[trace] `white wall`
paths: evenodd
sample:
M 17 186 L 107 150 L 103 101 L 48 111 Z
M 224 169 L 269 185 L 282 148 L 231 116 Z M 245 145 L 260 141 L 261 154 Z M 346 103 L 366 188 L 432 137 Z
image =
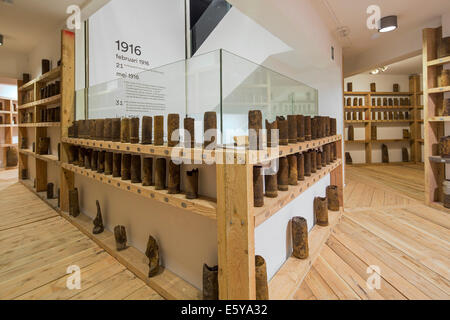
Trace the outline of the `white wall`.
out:
M 17 79 L 22 79 L 22 74 L 28 72 L 28 58 L 26 54 L 19 53 L 13 52 L 4 47 L 0 47 L 0 77 L 10 78 Z

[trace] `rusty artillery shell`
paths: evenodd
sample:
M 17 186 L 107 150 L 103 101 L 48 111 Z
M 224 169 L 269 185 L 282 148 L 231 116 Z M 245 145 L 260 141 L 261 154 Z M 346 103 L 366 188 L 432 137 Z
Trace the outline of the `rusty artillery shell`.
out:
M 297 115 L 297 142 L 304 142 L 305 140 L 305 125 L 304 116 L 302 115 Z
M 80 213 L 78 197 L 78 190 L 77 188 L 73 188 L 75 189 L 69 191 L 69 215 L 75 217 L 77 217 Z
M 358 98 L 354 98 L 353 101 L 353 106 L 358 106 Z
M 198 197 L 198 181 L 199 171 L 198 169 L 194 169 L 190 171 L 186 171 L 185 193 L 187 199 L 197 199 Z
M 260 166 L 254 166 L 253 169 L 253 179 L 254 199 L 254 207 L 263 207 L 264 205 L 264 187 L 263 182 L 262 167 Z
M 178 132 L 180 128 L 179 114 L 169 114 L 167 119 L 168 135 L 168 146 L 171 147 L 175 147 L 179 142 L 179 132 Z
M 388 98 L 383 98 L 383 106 L 388 106 Z
M 160 146 L 164 144 L 164 117 L 162 116 L 155 116 L 154 119 L 154 145 L 156 145 Z
M 315 150 L 310 150 L 309 152 L 311 156 L 311 173 L 316 173 L 317 171 L 317 160 L 316 156 L 317 154 Z
M 298 185 L 297 179 L 298 181 L 298 175 L 297 158 L 295 154 L 293 154 L 288 156 L 289 171 L 289 175 L 288 179 L 289 185 L 294 186 Z
M 53 194 L 54 188 L 54 184 L 52 183 L 48 183 L 47 186 L 47 199 L 53 199 L 54 195 Z
M 88 139 L 93 139 L 93 141 L 96 137 L 96 120 L 88 120 L 89 128 L 89 134 Z
M 255 271 L 256 293 L 256 300 L 268 300 L 269 298 L 268 289 L 267 276 L 266 263 L 263 257 L 256 255 L 255 258 Z
M 340 207 L 339 198 L 338 186 L 334 185 L 331 185 L 326 188 L 326 193 L 328 201 L 328 210 L 335 211 L 339 211 Z
M 278 190 L 277 173 L 267 170 L 265 176 L 265 196 L 271 198 L 276 198 L 278 195 Z
M 116 244 L 116 248 L 118 252 L 127 248 L 127 241 L 126 230 L 124 226 L 121 226 L 119 225 L 114 228 L 114 232 Z
M 326 161 L 327 155 L 328 150 L 327 150 L 324 145 L 322 148 L 321 164 L 322 168 L 326 167 L 327 165 Z
M 311 176 L 311 153 L 309 152 L 305 152 L 304 155 L 304 176 L 307 177 Z
M 370 86 L 370 91 L 372 92 L 376 92 L 376 83 L 371 83 Z
M 289 143 L 297 143 L 298 138 L 298 134 L 297 127 L 298 126 L 297 121 L 297 116 L 295 115 L 289 115 L 287 116 L 288 120 L 288 139 Z
M 288 136 L 289 136 L 288 131 L 288 121 L 282 116 L 277 116 L 277 126 L 279 130 L 279 145 L 288 145 L 289 141 Z
M 351 98 L 347 98 L 346 101 L 346 106 L 352 106 L 352 103 L 351 100 L 352 102 Z
M 382 144 L 382 163 L 389 163 L 389 158 L 388 147 L 384 144 Z
M 305 139 L 306 141 L 310 141 L 312 137 L 311 126 L 311 117 L 309 116 L 305 116 L 304 118 L 305 122 L 305 126 L 304 124 L 305 130 Z
M 203 267 L 203 274 L 202 278 L 203 282 L 203 300 L 218 300 L 219 298 L 218 279 L 218 266 L 210 267 L 206 264 L 204 264 Z
M 383 106 L 382 102 L 382 98 L 377 98 L 377 106 Z
M 301 217 L 293 217 L 291 221 L 292 240 L 293 250 L 293 256 L 299 259 L 304 259 L 308 258 L 309 254 L 308 237 L 308 233 L 307 222 L 305 218 Z
M 169 160 L 168 172 L 168 194 L 176 194 L 180 193 L 180 177 L 181 165 L 176 164 L 171 160 Z
M 321 170 L 322 168 L 322 152 L 318 151 L 316 153 L 316 168 L 317 170 Z
M 278 186 L 278 190 L 281 191 L 288 191 L 289 179 L 289 165 L 287 157 L 282 157 L 280 158 L 279 159 L 279 167 L 277 180 Z
M 112 141 L 117 142 L 121 141 L 120 140 L 121 124 L 121 119 L 119 118 L 116 118 L 112 119 L 112 126 L 111 124 L 112 130 Z
M 92 233 L 95 234 L 99 234 L 103 232 L 104 230 L 103 220 L 102 217 L 101 208 L 98 200 L 96 200 L 97 213 L 96 217 L 93 221 L 94 227 Z
M 134 183 L 141 183 L 141 156 L 139 155 L 132 155 L 131 158 L 131 182 Z
M 131 154 L 122 154 L 121 165 L 121 179 L 124 180 L 130 180 L 131 178 Z
M 78 150 L 78 165 L 81 167 L 85 167 L 85 149 L 80 147 Z
M 327 137 L 331 136 L 332 134 L 332 127 L 331 129 L 332 123 L 332 117 L 331 119 L 328 115 L 327 117 L 325 117 L 326 130 L 325 135 Z
M 317 139 L 318 131 L 318 117 L 315 117 L 311 119 L 311 139 L 313 140 Z
M 152 117 L 147 116 L 143 116 L 142 121 L 142 144 L 152 144 L 153 140 L 153 121 Z
M 121 121 L 121 122 L 120 141 L 123 143 L 130 143 L 130 119 L 128 118 L 123 118 Z
M 121 177 L 121 161 L 122 155 L 119 153 L 114 153 L 113 156 L 113 171 L 112 173 L 113 177 Z
M 208 147 L 211 144 L 216 144 L 216 138 L 217 134 L 218 133 L 209 131 L 210 130 L 215 131 L 213 130 L 217 130 L 217 116 L 215 112 L 205 112 L 204 117 L 204 148 Z
M 104 123 L 103 140 L 108 141 L 112 141 L 112 119 L 106 119 L 105 118 Z
M 145 254 L 148 257 L 149 261 L 149 270 L 148 277 L 152 277 L 158 274 L 159 270 L 159 247 L 157 242 L 155 238 L 153 238 L 150 234 Z
M 279 140 L 278 123 L 279 122 L 275 121 L 271 123 L 270 122 L 266 120 L 266 125 L 267 143 L 267 147 L 269 148 L 273 147 L 277 147 L 278 145 Z
M 38 140 L 36 153 L 39 155 L 45 155 L 49 154 L 50 140 L 50 138 L 48 137 L 40 137 Z
M 328 166 L 331 162 L 332 155 L 331 154 L 331 144 L 326 144 L 328 145 L 325 145 L 327 151 L 326 156 L 326 162 Z
M 105 158 L 106 152 L 104 151 L 99 151 L 98 156 L 97 172 L 100 173 L 104 173 L 105 167 Z
M 84 154 L 84 167 L 87 169 L 91 169 L 91 164 L 92 150 L 90 149 L 85 149 Z
M 95 126 L 96 130 L 95 139 L 98 140 L 103 140 L 104 130 L 104 119 L 97 119 L 95 122 Z
M 153 185 L 153 158 L 144 158 L 143 161 L 143 174 L 142 185 L 145 186 L 149 186 Z
M 261 111 L 257 110 L 251 110 L 248 114 L 248 126 L 249 146 L 249 150 L 260 150 L 262 147 L 260 136 L 262 128 L 262 115 Z
M 194 118 L 184 118 L 184 147 L 187 148 L 194 148 L 195 146 L 195 122 Z
M 68 160 L 69 164 L 75 164 L 77 156 L 78 156 L 78 152 L 76 147 L 72 145 L 69 145 L 68 150 Z
M 106 152 L 105 155 L 105 165 L 104 174 L 107 175 L 112 175 L 113 169 L 113 153 L 111 152 Z
M 393 92 L 399 92 L 400 88 L 399 84 L 395 83 L 394 85 L 393 83 Z
M 323 197 L 316 197 L 314 200 L 314 212 L 316 223 L 320 226 L 328 226 L 328 201 L 326 197 L 322 198 Z
M 337 143 L 339 142 L 335 142 L 333 143 L 332 144 L 332 160 L 335 161 L 337 160 Z
M 156 159 L 155 170 L 155 189 L 157 190 L 161 190 L 165 189 L 166 183 L 166 159 L 164 158 L 158 158 Z
M 91 170 L 96 171 L 98 166 L 98 159 L 99 151 L 95 150 L 92 151 L 91 160 Z
M 298 153 L 296 155 L 297 159 L 297 163 L 298 177 L 297 179 L 300 181 L 304 181 L 305 179 L 304 162 L 304 157 L 303 153 Z
M 139 143 L 139 118 L 131 118 L 130 121 L 130 143 Z
M 353 125 L 349 125 L 351 126 L 348 126 L 348 141 L 353 141 L 354 139 L 354 129 Z

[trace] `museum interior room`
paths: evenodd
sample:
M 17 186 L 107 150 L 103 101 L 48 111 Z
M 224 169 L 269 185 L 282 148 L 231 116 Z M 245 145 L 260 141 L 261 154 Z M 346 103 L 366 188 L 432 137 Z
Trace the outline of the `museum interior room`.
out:
M 0 0 L 0 300 L 161 300 L 279 300 L 446 300 L 450 299 L 450 15 L 450 0 L 386 0 Z

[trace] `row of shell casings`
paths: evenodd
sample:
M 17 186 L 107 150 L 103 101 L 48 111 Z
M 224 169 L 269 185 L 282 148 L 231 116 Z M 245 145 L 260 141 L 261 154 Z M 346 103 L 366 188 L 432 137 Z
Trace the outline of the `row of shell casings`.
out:
M 61 108 L 60 107 L 57 107 L 53 108 L 43 108 L 39 110 L 39 114 L 40 118 L 38 122 L 60 122 L 60 112 Z
M 87 148 L 71 145 L 69 149 L 69 163 L 107 175 L 111 175 L 114 177 L 119 177 L 123 180 L 131 180 L 132 183 L 142 183 L 143 186 L 155 186 L 155 190 L 161 190 L 168 189 L 168 194 L 176 194 L 181 193 L 181 165 L 174 163 L 171 159 L 161 158 L 143 157 L 138 154 L 120 153 L 116 153 Z M 198 198 L 198 183 L 199 169 L 194 169 L 185 173 L 184 182 L 185 193 L 187 199 L 194 199 Z
M 407 111 L 371 111 L 371 120 L 411 120 L 411 113 Z M 366 118 L 366 113 L 362 111 L 348 111 L 345 115 L 346 120 L 350 121 L 354 121 L 369 120 L 368 115 Z
M 138 143 L 145 144 L 164 145 L 164 116 L 143 116 L 141 126 L 139 118 L 124 118 L 81 120 L 75 121 L 73 125 L 69 127 L 69 137 L 74 138 L 79 138 L 128 143 Z M 180 141 L 179 136 L 175 132 L 180 129 L 180 118 L 179 114 L 169 114 L 167 117 L 167 126 L 168 130 L 167 134 L 169 147 L 174 147 L 178 145 Z M 183 121 L 185 136 L 184 146 L 192 149 L 195 145 L 195 122 L 194 118 L 185 117 Z M 204 115 L 204 132 L 213 129 L 217 129 L 217 118 L 215 112 L 206 112 Z M 214 142 L 215 142 L 215 135 L 208 140 L 204 141 L 205 147 Z M 142 140 L 140 142 L 139 133 L 141 133 Z
M 383 98 L 379 97 L 381 98 L 372 98 L 372 102 L 371 105 L 374 106 L 381 106 L 379 107 L 388 106 L 410 106 L 411 102 L 410 98 Z M 352 103 L 352 98 L 347 98 L 346 101 L 346 106 L 350 107 L 353 106 L 355 107 L 360 106 L 365 106 L 365 103 L 363 98 L 353 98 L 353 102 Z
M 287 117 L 281 116 L 277 116 L 276 120 L 272 122 L 266 120 L 267 144 L 268 147 L 275 147 L 278 145 L 287 145 L 290 143 L 294 143 L 308 141 L 336 135 L 336 119 L 325 116 L 317 116 L 313 118 L 309 116 L 299 115 L 288 115 Z M 249 147 L 253 150 L 257 149 L 258 150 L 262 149 L 262 144 L 259 138 L 259 133 L 262 128 L 262 113 L 258 110 L 253 110 L 249 112 Z M 278 139 L 275 137 L 271 137 L 275 129 L 278 134 Z
M 320 148 L 301 153 L 293 154 L 286 157 L 280 157 L 277 171 L 270 168 L 265 169 L 261 166 L 253 166 L 253 173 L 254 201 L 254 207 L 264 207 L 264 196 L 271 198 L 276 198 L 279 191 L 285 192 L 289 190 L 289 186 L 294 186 L 298 185 L 298 181 L 304 181 L 306 177 L 310 176 L 333 162 L 337 160 L 337 149 L 336 142 L 324 145 Z

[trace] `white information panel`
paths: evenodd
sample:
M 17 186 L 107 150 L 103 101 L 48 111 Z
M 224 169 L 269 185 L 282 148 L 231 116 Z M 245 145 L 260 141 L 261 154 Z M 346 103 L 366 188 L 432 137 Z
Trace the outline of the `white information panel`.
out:
M 184 0 L 172 0 L 168 1 L 154 0 L 113 0 L 89 18 L 89 77 L 90 81 L 89 98 L 89 118 L 98 118 L 166 114 L 166 110 L 172 109 L 172 104 L 180 106 L 179 102 L 184 100 L 184 78 L 176 77 L 163 71 L 141 73 L 150 69 L 185 59 L 185 15 Z M 168 69 L 169 73 L 173 70 Z

